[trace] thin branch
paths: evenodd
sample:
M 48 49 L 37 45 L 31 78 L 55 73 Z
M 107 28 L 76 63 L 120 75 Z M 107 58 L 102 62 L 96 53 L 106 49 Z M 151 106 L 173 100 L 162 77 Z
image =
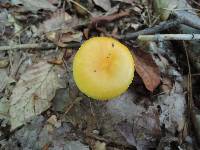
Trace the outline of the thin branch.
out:
M 180 19 L 174 19 L 170 20 L 161 22 L 157 25 L 153 27 L 144 29 L 144 30 L 139 31 L 131 33 L 129 33 L 125 35 L 120 36 L 119 39 L 127 40 L 134 39 L 135 39 L 140 35 L 153 34 L 158 33 L 165 30 L 169 29 L 173 27 L 175 27 L 181 24 L 182 22 L 182 20 Z
M 200 29 L 200 20 L 199 16 L 196 15 L 198 14 L 193 14 L 192 12 L 184 11 L 178 11 L 174 12 L 174 15 L 182 21 L 182 24 L 184 24 L 191 27 L 196 29 Z
M 139 35 L 138 38 L 139 40 L 146 41 L 155 41 L 170 40 L 182 40 L 186 41 L 190 40 L 188 41 L 195 40 L 200 40 L 200 34 L 158 34 L 154 35 Z
M 136 149 L 133 147 L 133 146 L 121 143 L 115 142 L 117 141 L 112 141 L 108 139 L 106 139 L 102 137 L 92 134 L 88 133 L 86 133 L 86 137 L 89 138 L 94 139 L 99 141 L 104 142 L 108 145 L 113 145 L 119 147 L 127 148 L 130 149 L 130 148 L 134 150 Z
M 8 46 L 0 46 L 0 51 L 14 50 L 17 49 L 23 50 L 28 49 L 38 49 L 45 50 L 52 49 L 56 48 L 56 45 L 52 43 L 35 43 L 33 44 L 23 44 Z M 75 48 L 80 46 L 80 43 L 69 43 L 69 44 L 65 46 L 68 48 Z
M 112 15 L 104 16 L 102 16 L 92 17 L 91 20 L 88 25 L 88 28 L 85 29 L 84 32 L 85 37 L 87 38 L 89 37 L 89 33 L 92 28 L 97 28 L 97 27 L 100 23 L 101 25 L 106 23 L 113 22 L 115 20 L 119 19 L 123 17 L 129 16 L 131 14 L 127 11 L 122 11 L 124 12 L 120 12 Z
M 189 58 L 189 53 L 185 42 L 183 40 L 183 46 L 186 54 L 188 69 L 188 79 L 187 90 L 188 94 L 187 92 L 188 104 L 188 109 L 187 107 L 188 111 L 188 121 L 187 121 L 190 126 L 189 126 L 191 129 L 191 123 L 190 123 L 192 116 L 191 118 L 192 113 L 192 109 L 194 105 L 193 98 L 192 82 L 191 68 Z

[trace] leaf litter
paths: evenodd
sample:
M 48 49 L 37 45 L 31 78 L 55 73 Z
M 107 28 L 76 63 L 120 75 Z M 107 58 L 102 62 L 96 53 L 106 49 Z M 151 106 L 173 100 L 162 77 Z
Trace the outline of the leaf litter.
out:
M 76 43 L 81 44 L 85 39 L 96 36 L 110 36 L 120 39 L 121 35 L 125 35 L 158 23 L 160 19 L 152 13 L 154 11 L 150 1 L 146 1 L 120 0 L 85 0 L 65 1 L 49 0 L 35 1 L 13 0 L 0 4 L 1 12 L 0 45 L 13 45 L 37 43 L 43 42 L 54 43 L 56 47 L 51 49 L 52 50 L 28 48 L 24 51 L 20 49 L 13 51 L 0 51 L 0 134 L 0 149 L 45 149 L 55 150 L 64 149 L 85 150 L 92 149 L 96 150 L 133 149 L 143 150 L 152 148 L 163 149 L 186 149 L 196 142 L 190 131 L 187 115 L 186 82 L 184 75 L 186 75 L 186 63 L 181 63 L 178 61 L 185 61 L 183 52 L 177 54 L 176 49 L 182 49 L 172 42 L 167 43 L 160 41 L 156 43 L 154 42 L 139 43 L 139 41 L 122 39 L 121 42 L 128 46 L 133 53 L 136 69 L 134 81 L 126 92 L 120 96 L 110 101 L 101 102 L 92 100 L 79 91 L 73 79 L 72 66 L 73 59 L 78 47 L 70 49 L 66 46 Z M 176 10 L 175 0 L 168 8 Z M 196 113 L 193 119 L 198 123 L 198 114 Z M 194 128 L 198 129 L 198 124 L 196 123 Z M 168 10 L 166 16 L 169 17 Z
M 58 79 L 53 69 L 53 66 L 47 63 L 43 62 L 39 62 L 39 63 L 32 66 L 31 67 L 27 72 L 23 74 L 18 82 L 15 87 L 10 98 L 10 107 L 9 112 L 11 119 L 11 130 L 13 130 L 27 122 L 28 120 L 44 111 L 50 107 L 50 101 L 54 98 L 56 89 L 60 87 L 59 82 L 58 84 Z

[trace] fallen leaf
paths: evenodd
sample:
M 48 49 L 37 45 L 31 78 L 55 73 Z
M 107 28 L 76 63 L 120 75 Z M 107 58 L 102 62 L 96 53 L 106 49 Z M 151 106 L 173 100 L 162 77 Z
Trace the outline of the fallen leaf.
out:
M 159 70 L 157 66 L 149 53 L 145 52 L 141 50 L 136 50 L 135 52 L 134 50 L 133 56 L 135 61 L 135 65 L 136 71 L 142 79 L 144 83 L 146 88 L 150 91 L 153 92 L 156 87 L 160 84 L 160 75 Z
M 132 145 L 137 147 L 138 150 L 146 150 L 151 148 L 155 148 L 157 144 L 157 140 L 159 140 L 161 136 L 161 131 L 160 127 L 159 116 L 157 111 L 154 107 L 150 107 L 146 112 L 139 114 L 141 115 L 134 118 L 134 122 L 132 124 L 127 122 L 122 122 L 118 124 L 118 129 L 123 136 L 124 136 L 128 143 Z
M 78 139 L 74 141 L 72 140 L 67 140 L 70 139 L 74 139 L 75 135 L 72 135 L 73 131 L 71 125 L 65 122 L 63 122 L 61 126 L 58 128 L 52 128 L 52 132 L 49 132 L 49 125 L 44 116 L 39 115 L 39 116 L 34 117 L 34 118 L 31 122 L 15 132 L 13 134 L 9 139 L 2 147 L 6 149 L 7 150 L 13 149 L 13 147 L 19 147 L 20 144 L 20 149 L 27 150 L 29 149 L 34 150 L 42 150 L 42 148 L 47 148 L 50 150 L 89 150 L 89 146 L 81 143 Z
M 93 0 L 96 5 L 104 9 L 104 10 L 109 11 L 111 8 L 111 4 L 110 0 Z
M 158 96 L 154 103 L 155 103 L 155 105 L 159 106 L 161 110 L 160 116 L 159 116 L 161 124 L 165 125 L 165 131 L 166 129 L 169 133 L 176 134 L 177 130 L 178 132 L 182 132 L 185 124 L 186 118 L 185 119 L 186 104 L 185 95 L 181 84 L 177 82 L 175 82 L 171 91 L 170 90 L 170 94 L 166 93 Z
M 10 103 L 8 99 L 4 97 L 0 99 L 0 117 L 1 121 L 3 119 L 9 120 L 9 103 Z
M 52 59 L 54 60 L 49 60 L 48 63 L 56 65 L 62 65 L 63 63 L 63 61 L 58 59 Z
M 172 81 L 168 78 L 167 77 L 163 77 L 162 79 L 162 83 L 161 88 L 164 93 L 170 93 L 171 89 L 172 91 L 173 85 Z
M 39 30 L 40 33 L 45 33 L 46 37 L 50 40 L 54 42 L 56 44 L 61 47 L 65 47 L 67 42 L 72 42 L 70 41 L 79 42 L 82 40 L 82 32 L 78 31 L 75 31 L 74 29 L 79 23 L 78 24 L 78 19 L 74 17 L 72 17 L 64 11 L 62 10 L 57 10 L 51 17 L 51 18 L 45 21 L 40 25 Z
M 116 123 L 120 122 L 124 120 L 132 120 L 136 117 L 141 113 L 145 111 L 145 110 L 142 106 L 138 105 L 136 105 L 133 101 L 137 99 L 137 95 L 129 90 L 120 96 L 112 100 L 107 102 L 106 105 L 107 111 L 112 117 L 113 122 Z
M 39 114 L 44 111 L 50 107 L 50 102 L 55 95 L 55 92 L 60 86 L 58 82 L 58 78 L 56 74 L 53 69 L 53 66 L 45 62 L 38 62 L 40 63 L 34 65 L 22 75 L 20 79 L 16 85 L 10 98 L 10 111 L 9 109 L 11 124 L 11 130 L 13 130 L 18 127 L 22 125 L 32 118 L 33 117 Z
M 43 10 L 41 9 L 46 10 L 55 11 L 56 9 L 56 7 L 51 4 L 48 0 L 12 0 L 11 2 L 15 5 L 22 5 L 26 8 L 25 9 L 30 11 L 34 13 L 37 13 L 39 9 L 40 10 Z
M 56 65 L 62 65 L 63 64 L 63 60 L 64 52 L 59 52 L 61 53 L 58 53 L 55 57 L 50 59 L 50 60 L 47 61 L 48 63 Z
M 8 83 L 9 82 L 9 78 L 7 74 L 6 70 L 2 69 L 0 69 L 0 92 L 2 92 Z
M 155 106 L 151 106 L 146 109 L 140 105 L 135 103 L 134 101 L 138 100 L 138 95 L 129 89 L 128 91 L 123 94 L 117 98 L 113 99 L 114 100 L 106 102 L 106 107 L 108 112 L 111 117 L 112 123 L 117 124 L 117 129 L 130 145 L 136 146 L 139 150 L 145 150 L 149 148 L 155 147 L 157 142 L 156 141 L 160 138 L 161 132 L 160 128 L 159 115 Z
M 61 47 L 66 47 L 67 43 L 70 42 L 79 42 L 79 44 L 82 40 L 83 33 L 78 31 L 74 31 L 72 28 L 71 31 L 65 30 L 67 31 L 63 30 L 62 30 L 58 32 L 52 32 L 46 33 L 46 37 L 57 45 Z
M 55 11 L 51 16 L 50 18 L 46 20 L 41 24 L 40 24 L 39 28 L 40 32 L 44 32 L 44 33 L 48 32 L 53 31 L 67 27 L 65 28 L 69 29 L 71 27 L 70 25 L 74 19 L 72 19 L 72 17 L 62 9 Z

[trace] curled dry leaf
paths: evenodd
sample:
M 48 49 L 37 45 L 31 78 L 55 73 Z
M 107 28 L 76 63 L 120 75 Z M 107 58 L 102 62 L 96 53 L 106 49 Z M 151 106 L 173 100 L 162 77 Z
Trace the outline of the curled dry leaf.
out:
M 160 75 L 159 70 L 157 66 L 149 53 L 145 52 L 141 50 L 136 50 L 135 52 L 134 50 L 133 56 L 135 61 L 135 65 L 136 71 L 142 79 L 144 83 L 146 88 L 150 91 L 153 92 L 156 87 L 160 84 Z
M 41 62 L 39 63 L 34 65 L 22 75 L 15 88 L 14 89 L 12 94 L 10 98 L 10 107 L 9 114 L 10 112 L 11 130 L 13 130 L 22 125 L 32 118 L 33 117 L 39 114 L 44 111 L 50 107 L 50 102 L 55 95 L 55 92 L 60 86 L 58 82 L 58 78 L 56 74 L 53 69 L 53 66 L 45 62 Z

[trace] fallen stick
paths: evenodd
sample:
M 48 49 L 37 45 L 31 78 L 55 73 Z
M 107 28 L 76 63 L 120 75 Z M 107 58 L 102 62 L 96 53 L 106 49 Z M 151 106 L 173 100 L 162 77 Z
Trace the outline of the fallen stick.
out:
M 196 40 L 200 40 L 200 34 L 158 34 L 154 35 L 140 35 L 138 36 L 138 40 L 145 41 L 156 41 L 171 40 L 182 40 L 187 41 Z
M 127 40 L 134 39 L 135 39 L 140 35 L 153 34 L 158 33 L 162 31 L 166 30 L 170 28 L 175 27 L 179 25 L 184 21 L 180 19 L 173 19 L 171 20 L 161 22 L 157 25 L 153 27 L 144 29 L 145 30 L 136 31 L 138 32 L 129 33 L 125 35 L 120 36 L 119 39 Z
M 88 39 L 90 30 L 93 28 L 95 28 L 100 24 L 102 25 L 106 23 L 113 22 L 115 20 L 119 19 L 123 17 L 129 16 L 131 14 L 127 11 L 123 11 L 125 12 L 120 12 L 112 15 L 106 16 L 102 16 L 92 17 L 90 22 L 89 23 L 88 27 L 84 30 L 84 34 L 87 39 Z
M 23 50 L 28 49 L 38 49 L 45 50 L 52 49 L 57 47 L 58 46 L 52 43 L 35 43 L 33 44 L 23 44 L 8 46 L 0 46 L 0 51 L 14 50 L 17 49 Z M 68 48 L 75 48 L 80 46 L 80 43 L 69 43 L 69 44 L 65 46 Z

